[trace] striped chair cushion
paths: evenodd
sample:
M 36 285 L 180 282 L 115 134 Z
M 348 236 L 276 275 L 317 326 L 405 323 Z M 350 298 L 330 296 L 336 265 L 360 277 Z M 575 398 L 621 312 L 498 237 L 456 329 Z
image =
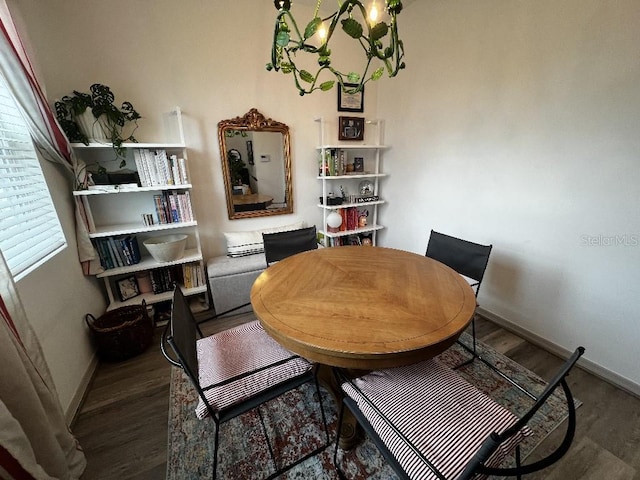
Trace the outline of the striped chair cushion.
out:
M 412 479 L 436 479 L 437 477 L 412 449 L 394 432 L 388 423 L 363 398 L 362 392 L 394 426 L 448 479 L 457 478 L 490 433 L 502 431 L 514 423 L 517 417 L 482 393 L 452 370 L 434 359 L 413 365 L 374 372 L 352 381 L 362 393 L 348 383 L 342 383 L 342 390 L 353 399 L 379 436 Z M 494 453 L 487 465 L 498 466 L 504 458 L 531 431 L 527 429 L 514 436 L 510 442 Z
M 240 402 L 284 381 L 302 374 L 311 369 L 311 364 L 303 358 L 295 357 L 285 363 L 253 373 L 229 383 L 206 390 L 209 386 L 219 383 L 236 376 L 250 373 L 254 370 L 294 356 L 291 352 L 282 347 L 265 332 L 258 320 L 197 340 L 197 353 L 199 368 L 199 381 L 207 399 L 214 410 L 219 410 Z M 209 414 L 204 402 L 200 399 L 195 414 L 202 419 Z

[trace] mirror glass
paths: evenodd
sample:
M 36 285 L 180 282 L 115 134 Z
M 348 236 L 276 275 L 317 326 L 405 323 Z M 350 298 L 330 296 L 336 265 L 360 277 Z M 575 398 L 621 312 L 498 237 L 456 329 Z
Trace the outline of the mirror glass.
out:
M 245 116 L 219 122 L 218 133 L 229 219 L 235 219 L 293 213 L 290 142 L 289 129 L 287 125 L 265 117 L 256 109 L 251 109 Z

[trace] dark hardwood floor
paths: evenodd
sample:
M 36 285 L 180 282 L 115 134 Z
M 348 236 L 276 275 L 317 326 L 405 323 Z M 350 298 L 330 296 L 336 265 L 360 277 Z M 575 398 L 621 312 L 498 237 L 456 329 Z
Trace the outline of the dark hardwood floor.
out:
M 160 352 L 159 345 L 161 330 L 157 329 L 153 346 L 141 355 L 125 362 L 100 365 L 78 416 L 72 427 L 85 452 L 88 463 L 83 480 L 165 479 L 170 367 Z M 600 480 L 640 480 L 640 400 L 578 368 L 570 374 L 569 381 L 574 395 L 584 403 L 577 412 L 577 433 L 571 450 L 560 462 L 543 472 L 525 477 L 531 479 L 571 480 L 575 479 Z M 478 322 L 478 338 L 548 380 L 563 361 L 486 320 Z M 254 318 L 247 314 L 206 323 L 206 333 L 211 333 Z M 530 459 L 538 457 L 551 448 L 553 440 L 563 434 L 564 424 L 539 446 Z

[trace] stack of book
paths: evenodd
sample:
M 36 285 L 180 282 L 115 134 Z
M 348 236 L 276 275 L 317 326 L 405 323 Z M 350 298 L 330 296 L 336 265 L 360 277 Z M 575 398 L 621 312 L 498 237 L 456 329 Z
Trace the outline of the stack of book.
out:
M 166 150 L 134 149 L 134 157 L 140 180 L 141 187 L 172 185 L 185 185 L 189 183 L 186 167 L 186 163 L 184 158 L 178 158 L 177 155 L 167 155 Z
M 205 281 L 202 266 L 198 263 L 190 263 L 186 264 L 173 266 L 154 269 L 150 271 L 151 281 L 153 293 L 157 294 L 173 290 L 175 284 L 180 283 L 186 288 L 194 288 L 200 286 L 205 285 Z
M 95 239 L 95 244 L 100 260 L 101 264 L 104 269 L 108 269 L 133 265 L 139 263 L 141 257 L 137 239 L 135 236 L 127 235 L 126 236 L 99 238 Z
M 193 221 L 193 214 L 191 206 L 190 195 L 189 190 L 181 193 L 166 191 L 153 196 L 154 200 L 157 218 L 159 224 L 177 223 Z

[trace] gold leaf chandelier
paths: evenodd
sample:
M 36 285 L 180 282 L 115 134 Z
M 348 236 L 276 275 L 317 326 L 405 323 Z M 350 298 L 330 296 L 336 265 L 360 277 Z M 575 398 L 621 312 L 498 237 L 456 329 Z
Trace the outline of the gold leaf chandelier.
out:
M 273 0 L 278 12 L 275 24 L 271 57 L 271 62 L 267 64 L 267 70 L 279 71 L 293 76 L 296 88 L 301 96 L 317 90 L 326 91 L 332 89 L 337 82 L 344 92 L 355 93 L 362 90 L 366 82 L 379 80 L 386 70 L 389 77 L 395 77 L 399 71 L 405 68 L 403 43 L 398 36 L 397 17 L 403 9 L 401 0 L 384 0 L 384 7 L 388 21 L 377 20 L 379 15 L 378 3 L 383 0 L 372 0 L 368 10 L 360 0 L 350 0 L 338 1 L 338 10 L 323 19 L 319 15 L 322 0 L 318 0 L 312 19 L 302 32 L 291 11 L 292 0 Z M 365 54 L 365 69 L 360 73 L 352 71 L 343 72 L 335 68 L 332 63 L 330 43 L 334 33 L 341 30 L 352 40 L 359 42 Z M 297 56 L 306 53 L 317 56 L 317 70 L 315 74 L 304 68 L 296 65 Z M 321 79 L 329 76 L 329 80 Z

